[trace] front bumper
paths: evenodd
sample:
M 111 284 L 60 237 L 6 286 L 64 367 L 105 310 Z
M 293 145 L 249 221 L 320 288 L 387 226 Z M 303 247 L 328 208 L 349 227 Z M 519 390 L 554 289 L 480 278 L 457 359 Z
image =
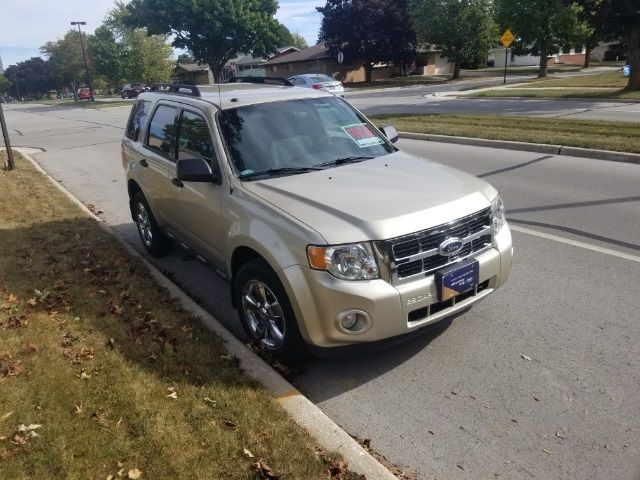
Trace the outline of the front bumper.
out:
M 510 228 L 506 224 L 494 239 L 494 247 L 473 257 L 479 262 L 479 280 L 481 287 L 476 294 L 464 294 L 447 302 L 438 302 L 437 286 L 433 274 L 406 284 L 394 286 L 381 279 L 369 281 L 345 281 L 337 279 L 326 272 L 313 270 L 305 266 L 295 265 L 279 271 L 279 275 L 298 319 L 302 335 L 310 345 L 321 348 L 336 347 L 359 343 L 375 342 L 411 332 L 455 314 L 486 297 L 506 281 L 511 268 L 513 252 Z M 363 310 L 371 317 L 370 326 L 361 333 L 355 334 L 344 331 L 336 318 L 339 313 L 351 309 Z

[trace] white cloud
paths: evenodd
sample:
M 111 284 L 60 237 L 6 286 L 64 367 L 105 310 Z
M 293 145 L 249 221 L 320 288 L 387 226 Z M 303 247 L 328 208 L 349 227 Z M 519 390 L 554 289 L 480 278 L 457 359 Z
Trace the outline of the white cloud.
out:
M 0 55 L 4 67 L 40 54 L 39 48 L 47 42 L 60 38 L 71 28 L 70 21 L 86 21 L 87 25 L 82 27 L 83 31 L 91 34 L 101 24 L 107 14 L 115 5 L 114 0 L 0 0 Z M 313 0 L 280 0 L 280 7 L 275 17 L 292 31 L 301 34 L 311 46 L 316 43 L 322 15 L 316 11 L 315 7 L 324 5 L 325 1 Z

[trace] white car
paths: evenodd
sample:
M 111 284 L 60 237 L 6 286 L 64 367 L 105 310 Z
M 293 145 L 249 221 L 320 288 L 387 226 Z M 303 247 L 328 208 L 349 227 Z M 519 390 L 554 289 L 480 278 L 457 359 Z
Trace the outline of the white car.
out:
M 302 75 L 298 75 L 287 78 L 295 86 L 309 88 L 326 91 L 335 95 L 342 97 L 344 97 L 344 88 L 342 83 L 327 75 L 321 74 L 306 74 Z

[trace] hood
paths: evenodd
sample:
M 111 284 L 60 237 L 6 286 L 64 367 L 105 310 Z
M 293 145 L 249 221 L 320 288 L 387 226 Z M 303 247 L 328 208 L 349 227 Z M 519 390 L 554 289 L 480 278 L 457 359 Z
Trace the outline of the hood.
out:
M 488 207 L 497 193 L 495 189 L 486 182 L 461 171 L 401 152 L 391 154 L 357 163 L 302 174 L 242 183 L 244 188 L 300 220 L 321 234 L 330 245 L 370 240 L 383 240 L 411 233 L 449 222 Z

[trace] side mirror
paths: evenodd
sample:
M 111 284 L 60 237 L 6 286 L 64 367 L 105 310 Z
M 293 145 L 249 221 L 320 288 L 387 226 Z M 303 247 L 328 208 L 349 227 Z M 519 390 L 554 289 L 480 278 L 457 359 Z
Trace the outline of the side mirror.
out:
M 176 175 L 178 181 L 197 182 L 217 182 L 218 178 L 213 172 L 208 162 L 201 158 L 195 158 L 191 159 L 183 159 L 178 161 L 176 165 Z
M 390 142 L 394 143 L 398 140 L 399 136 L 398 132 L 397 132 L 396 128 L 390 125 L 380 126 L 380 131 L 385 135 Z

